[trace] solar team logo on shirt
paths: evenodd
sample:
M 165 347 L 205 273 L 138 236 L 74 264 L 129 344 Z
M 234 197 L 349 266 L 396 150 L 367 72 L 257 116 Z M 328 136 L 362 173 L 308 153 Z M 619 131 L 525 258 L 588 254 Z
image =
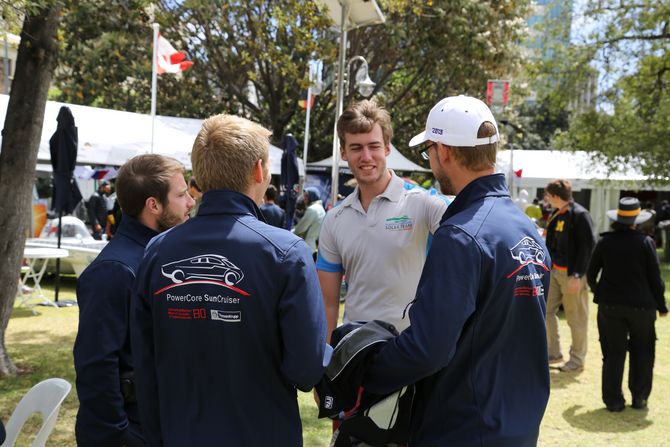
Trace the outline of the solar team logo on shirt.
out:
M 511 256 L 514 260 L 518 261 L 520 265 L 506 277 L 510 278 L 519 272 L 521 269 L 530 264 L 536 265 L 541 267 L 548 272 L 549 270 L 545 263 L 546 255 L 541 245 L 534 240 L 533 238 L 526 236 L 510 249 Z
M 399 217 L 387 218 L 385 221 L 385 229 L 391 231 L 411 231 L 413 228 L 413 219 L 405 215 Z

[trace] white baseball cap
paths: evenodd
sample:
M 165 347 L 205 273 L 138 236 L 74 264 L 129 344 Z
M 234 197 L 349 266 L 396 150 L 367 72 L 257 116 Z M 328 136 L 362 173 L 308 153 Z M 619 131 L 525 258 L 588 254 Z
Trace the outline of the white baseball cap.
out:
M 499 142 L 498 126 L 492 113 L 485 103 L 478 99 L 463 95 L 444 98 L 438 102 L 431 110 L 428 116 L 425 130 L 412 138 L 409 143 L 410 148 L 429 140 L 451 146 L 471 147 Z M 492 123 L 496 129 L 496 134 L 490 137 L 477 138 L 477 134 L 481 125 L 487 121 Z

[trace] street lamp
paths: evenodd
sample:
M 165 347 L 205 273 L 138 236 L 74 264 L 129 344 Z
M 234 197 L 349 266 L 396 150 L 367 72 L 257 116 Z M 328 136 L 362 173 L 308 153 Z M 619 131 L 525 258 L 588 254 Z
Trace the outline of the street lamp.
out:
M 350 59 L 347 65 L 347 76 L 349 75 L 352 63 L 356 61 L 361 61 L 361 67 L 357 70 L 354 78 L 355 82 L 355 86 L 360 94 L 365 97 L 369 97 L 373 92 L 376 85 L 369 76 L 368 64 L 365 58 L 361 56 L 355 56 Z
M 384 16 L 375 0 L 317 0 L 320 5 L 326 7 L 329 15 L 340 29 L 340 43 L 338 63 L 337 89 L 333 145 L 333 163 L 331 175 L 331 203 L 334 207 L 337 200 L 339 181 L 339 144 L 337 132 L 337 121 L 343 110 L 344 92 L 344 73 L 346 56 L 347 36 L 348 31 L 361 27 L 385 22 Z M 372 81 L 368 78 L 363 80 L 368 87 Z
M 321 93 L 323 86 L 318 65 L 321 62 L 315 62 L 314 64 L 310 64 L 309 78 L 310 84 L 307 91 L 306 112 L 306 119 L 303 152 L 303 162 L 305 173 L 303 180 L 303 185 L 307 175 L 307 167 L 310 119 L 310 115 L 313 101 L 312 97 Z

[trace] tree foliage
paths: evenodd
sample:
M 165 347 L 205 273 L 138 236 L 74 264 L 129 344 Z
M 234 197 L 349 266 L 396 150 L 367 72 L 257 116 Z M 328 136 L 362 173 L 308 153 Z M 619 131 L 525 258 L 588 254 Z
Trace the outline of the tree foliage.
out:
M 594 29 L 583 43 L 574 46 L 565 53 L 562 66 L 558 64 L 557 74 L 570 82 L 558 86 L 550 93 L 555 111 L 567 106 L 579 87 L 597 68 L 600 72 L 598 107 L 583 113 L 573 113 L 568 131 L 558 133 L 555 143 L 560 148 L 589 151 L 608 162 L 613 169 L 623 163 L 634 165 L 651 178 L 660 181 L 669 181 L 670 151 L 663 140 L 670 126 L 670 10 L 670 3 L 645 1 L 635 2 L 621 2 L 613 0 L 590 2 L 585 14 L 594 24 Z
M 163 76 L 159 79 L 158 114 L 201 118 L 214 113 L 236 113 L 257 121 L 271 129 L 275 143 L 288 131 L 301 138 L 304 132 L 305 112 L 297 103 L 306 96 L 310 60 L 322 60 L 325 85 L 312 110 L 310 160 L 328 156 L 332 149 L 336 85 L 334 81 L 338 47 L 338 32 L 315 1 L 286 0 L 211 1 L 207 0 L 188 0 L 181 2 L 162 0 L 154 18 L 161 24 L 161 33 L 179 49 L 186 50 L 195 65 L 181 77 Z M 402 151 L 411 135 L 423 127 L 430 107 L 444 96 L 461 92 L 484 98 L 487 78 L 514 77 L 521 60 L 518 44 L 524 32 L 529 0 L 482 1 L 460 0 L 415 2 L 410 0 L 381 0 L 381 5 L 386 17 L 386 24 L 365 27 L 349 32 L 347 59 L 359 54 L 368 60 L 371 78 L 376 82 L 375 97 L 391 111 L 396 133 L 395 142 Z M 141 112 L 149 111 L 151 35 L 145 1 L 91 1 L 84 5 L 73 0 L 65 17 L 64 36 L 67 47 L 57 81 L 61 100 Z M 344 103 L 361 98 L 349 84 Z

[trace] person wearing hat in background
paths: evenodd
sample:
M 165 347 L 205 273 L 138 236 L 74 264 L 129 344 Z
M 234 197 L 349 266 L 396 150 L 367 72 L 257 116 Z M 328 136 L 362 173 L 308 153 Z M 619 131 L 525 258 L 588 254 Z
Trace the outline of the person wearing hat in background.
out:
M 104 180 L 99 183 L 98 190 L 91 195 L 88 201 L 87 207 L 89 220 L 93 231 L 92 234 L 95 239 L 100 240 L 102 239 L 102 235 L 105 231 L 107 224 L 108 207 L 106 198 L 111 192 L 111 188 L 110 183 Z
M 539 427 L 549 398 L 549 375 L 545 329 L 545 292 L 548 288 L 550 259 L 545 245 L 531 221 L 512 201 L 503 174 L 494 173 L 499 135 L 494 115 L 482 101 L 468 96 L 443 98 L 429 113 L 425 130 L 410 141 L 410 147 L 424 143 L 422 156 L 430 161 L 431 169 L 446 194 L 457 194 L 448 207 L 436 232 L 409 312 L 410 324 L 400 335 L 384 344 L 368 366 L 363 385 L 367 391 L 382 395 L 416 382 L 416 396 L 413 403 L 409 445 L 462 447 L 467 446 L 528 447 L 537 445 Z
M 582 206 L 573 200 L 571 181 L 564 179 L 556 179 L 547 184 L 545 191 L 546 199 L 554 210 L 547 221 L 546 232 L 546 244 L 550 252 L 553 263 L 550 288 L 548 292 L 546 321 L 548 345 L 548 363 L 559 363 L 563 361 L 558 327 L 559 323 L 558 315 L 559 307 L 563 305 L 571 336 L 571 343 L 568 361 L 559 367 L 560 371 L 568 373 L 578 373 L 584 370 L 587 347 L 588 319 L 588 292 L 585 275 L 588 264 L 595 242 L 593 223 L 589 212 Z
M 304 214 L 294 227 L 293 232 L 303 238 L 312 251 L 313 256 L 316 261 L 317 247 L 317 242 L 322 223 L 326 214 L 320 198 L 320 191 L 315 187 L 306 187 L 303 192 L 303 197 L 306 208 Z
M 622 382 L 626 352 L 630 351 L 628 384 L 632 397 L 632 407 L 636 409 L 646 409 L 652 385 L 656 338 L 655 328 L 656 312 L 663 317 L 668 313 L 664 297 L 665 286 L 660 271 L 659 261 L 654 243 L 650 237 L 636 230 L 636 226 L 651 218 L 651 213 L 641 210 L 639 199 L 631 197 L 620 198 L 618 209 L 608 211 L 607 215 L 612 221 L 612 231 L 603 233 L 596 245 L 587 272 L 588 283 L 594 293 L 594 302 L 598 304 L 597 321 L 603 358 L 602 381 L 602 399 L 609 411 L 618 412 L 624 409 L 625 401 L 622 391 Z

